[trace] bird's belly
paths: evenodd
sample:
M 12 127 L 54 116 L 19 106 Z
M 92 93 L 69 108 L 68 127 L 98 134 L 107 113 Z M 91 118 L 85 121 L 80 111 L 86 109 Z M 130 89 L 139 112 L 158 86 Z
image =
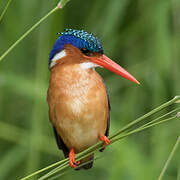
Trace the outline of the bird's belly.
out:
M 54 72 L 51 76 L 50 86 L 48 92 L 48 96 L 49 110 L 50 118 L 58 133 L 69 150 L 72 146 L 76 152 L 80 152 L 99 141 L 99 137 L 105 134 L 107 127 L 107 122 L 109 114 L 108 105 L 108 100 L 106 92 L 106 89 L 101 77 L 93 70 L 82 70 L 78 64 L 76 68 L 68 67 L 71 69 L 65 71 L 63 67 L 57 71 L 57 73 Z
M 92 145 L 98 142 L 101 135 L 104 135 L 107 127 L 107 111 L 108 111 L 105 99 L 93 98 L 92 101 L 87 101 L 83 100 L 83 97 L 79 98 L 74 98 L 74 99 L 70 101 L 65 101 L 67 102 L 63 105 L 63 109 L 60 108 L 58 110 L 58 115 L 59 113 L 57 124 L 56 125 L 59 129 L 60 134 L 64 142 L 67 146 L 69 148 L 75 148 L 75 151 L 80 152 Z M 65 107 L 66 110 L 64 110 Z
M 62 133 L 62 139 L 69 149 L 73 147 L 74 148 L 76 152 L 80 152 L 86 149 L 97 142 L 98 142 L 99 139 L 98 136 L 101 130 L 103 134 L 104 133 L 104 129 L 102 129 L 102 130 L 96 127 L 92 127 L 96 125 L 92 123 L 93 124 L 87 123 L 89 124 L 85 126 L 80 123 L 79 121 L 75 121 L 74 119 L 73 123 L 71 119 L 65 119 L 61 121 L 59 125 L 60 132 Z

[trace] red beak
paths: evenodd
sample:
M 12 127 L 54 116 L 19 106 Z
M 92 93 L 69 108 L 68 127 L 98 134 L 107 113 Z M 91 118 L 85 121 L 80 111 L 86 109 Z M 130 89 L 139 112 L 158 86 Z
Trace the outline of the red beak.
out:
M 119 65 L 117 64 L 109 58 L 107 56 L 103 55 L 99 57 L 90 57 L 90 58 L 92 62 L 101 66 L 121 76 L 137 84 L 140 84 L 134 77 Z

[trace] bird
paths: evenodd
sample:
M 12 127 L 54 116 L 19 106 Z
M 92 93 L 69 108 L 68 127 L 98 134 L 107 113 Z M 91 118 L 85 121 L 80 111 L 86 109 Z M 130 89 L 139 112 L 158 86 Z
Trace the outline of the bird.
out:
M 75 161 L 75 154 L 81 152 L 100 141 L 104 142 L 104 147 L 110 143 L 110 140 L 108 139 L 110 123 L 110 110 L 111 110 L 109 97 L 107 88 L 101 76 L 96 72 L 95 68 L 98 67 L 104 68 L 113 72 L 137 84 L 140 84 L 134 77 L 119 65 L 105 55 L 104 52 L 101 41 L 94 35 L 83 30 L 69 29 L 65 29 L 59 36 L 50 52 L 48 64 L 50 71 L 50 75 L 49 86 L 47 96 L 47 100 L 49 108 L 49 118 L 52 125 L 58 148 L 63 151 L 65 158 L 69 158 L 69 166 L 76 169 L 90 169 L 93 165 L 93 159 L 94 155 L 91 155 L 79 161 Z M 78 165 L 82 163 L 82 166 Z M 102 147 L 101 151 L 103 151 Z

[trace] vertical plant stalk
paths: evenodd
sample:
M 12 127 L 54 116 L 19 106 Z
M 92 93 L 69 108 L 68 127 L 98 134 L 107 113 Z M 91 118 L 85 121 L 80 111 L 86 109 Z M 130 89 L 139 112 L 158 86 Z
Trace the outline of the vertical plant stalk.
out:
M 158 180 L 162 180 L 163 177 L 167 169 L 169 164 L 170 164 L 170 162 L 172 159 L 177 149 L 179 144 L 180 144 L 180 135 L 177 139 L 177 140 L 168 158 L 162 170 L 158 179 Z
M 46 19 L 51 15 L 57 11 L 58 9 L 62 9 L 66 4 L 66 3 L 71 0 L 61 0 L 55 8 L 54 8 L 48 13 L 43 17 L 29 29 L 12 45 L 0 56 L 0 61 L 10 53 L 23 39 L 27 36 L 37 27 Z
M 5 14 L 12 0 L 9 0 L 6 5 L 1 15 L 0 16 L 0 21 L 1 21 Z

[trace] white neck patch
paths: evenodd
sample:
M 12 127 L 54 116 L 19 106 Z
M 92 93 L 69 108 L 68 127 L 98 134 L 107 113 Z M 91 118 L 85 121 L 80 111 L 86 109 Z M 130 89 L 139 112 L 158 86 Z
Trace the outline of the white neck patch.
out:
M 51 61 L 50 65 L 50 69 L 51 68 L 58 63 L 56 62 L 67 55 L 66 54 L 65 50 L 63 50 L 61 51 L 55 55 Z M 80 67 L 83 69 L 90 69 L 90 68 L 94 69 L 96 67 L 101 67 L 101 66 L 92 62 L 82 62 L 84 63 L 80 63 Z
M 94 69 L 96 67 L 102 67 L 92 62 L 82 62 L 84 63 L 80 63 L 80 65 L 82 69 L 86 69 L 93 68 Z
M 51 61 L 50 66 L 51 69 L 57 62 L 57 61 L 66 56 L 66 54 L 65 50 L 63 50 L 61 51 L 55 55 Z

